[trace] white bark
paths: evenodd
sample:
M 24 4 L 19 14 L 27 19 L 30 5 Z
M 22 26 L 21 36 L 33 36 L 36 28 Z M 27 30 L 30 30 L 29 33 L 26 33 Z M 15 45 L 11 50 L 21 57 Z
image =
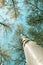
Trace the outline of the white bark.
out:
M 25 53 L 26 61 L 27 62 L 26 65 L 43 65 L 43 48 L 36 44 L 36 42 L 30 40 L 28 42 L 26 42 L 29 39 L 22 35 L 22 40 L 24 44 L 23 45 L 23 48 L 24 48 L 24 53 Z M 25 41 L 24 40 L 25 39 Z M 24 45 L 25 44 L 25 46 Z M 26 43 L 25 42 L 26 42 Z

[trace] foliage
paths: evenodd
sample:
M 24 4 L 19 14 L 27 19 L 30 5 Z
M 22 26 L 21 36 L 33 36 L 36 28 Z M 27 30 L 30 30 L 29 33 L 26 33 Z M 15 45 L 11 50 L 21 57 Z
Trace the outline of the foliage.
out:
M 3 26 L 3 30 L 5 35 L 7 36 L 8 32 L 12 31 L 12 27 L 11 29 L 12 25 L 8 23 L 7 24 L 2 22 L 0 22 L 0 25 Z
M 15 33 L 18 35 L 23 34 L 24 30 L 24 28 L 23 24 L 18 24 L 17 26 L 17 30 L 15 30 Z
M 26 60 L 25 62 L 25 57 L 23 48 L 23 44 L 21 40 L 20 34 L 23 33 L 24 29 L 24 28 L 23 24 L 17 24 L 17 27 L 15 31 L 14 36 L 12 39 L 12 42 L 16 42 L 16 44 L 15 45 L 11 44 L 10 43 L 10 47 L 12 47 L 14 51 L 15 54 L 15 52 L 19 54 L 18 56 L 19 57 L 14 60 L 14 64 L 17 65 L 21 64 L 23 61 L 25 65 Z
M 7 50 L 3 50 L 1 46 L 0 47 L 0 65 L 5 63 L 6 60 L 7 63 L 11 61 L 11 58 Z
M 29 29 L 29 31 L 28 31 L 28 35 L 30 34 L 32 37 L 35 37 L 33 38 L 36 42 L 39 42 L 37 44 L 43 46 L 43 26 L 42 25 L 43 25 L 43 9 L 42 9 L 42 2 L 43 2 L 43 0 L 34 0 L 34 2 L 32 2 L 32 0 L 24 0 L 25 8 L 24 9 L 26 8 L 26 11 L 27 11 L 26 16 L 27 16 L 26 21 L 31 28 Z M 24 34 L 24 30 L 25 30 L 25 28 L 23 24 L 20 23 L 16 25 L 17 27 L 16 28 L 13 28 L 13 30 L 15 30 L 15 32 L 13 31 L 14 34 L 13 34 L 13 37 L 11 36 L 12 38 L 11 38 L 11 41 L 9 42 L 9 45 L 8 44 L 9 48 L 8 48 L 9 50 L 4 50 L 0 48 L 0 56 L 1 56 L 1 58 L 3 58 L 4 59 L 4 62 L 9 62 L 10 60 L 12 60 L 11 62 L 14 61 L 14 63 L 15 65 L 20 65 L 21 63 L 24 62 L 24 65 L 25 65 L 25 55 L 24 55 L 23 44 L 20 37 L 20 34 Z M 14 20 L 14 22 L 16 22 L 16 20 L 18 20 L 19 17 L 20 17 L 21 14 L 21 8 L 19 7 L 19 3 L 18 0 L 11 0 L 10 4 L 9 4 L 8 3 L 6 4 L 6 1 L 5 0 L 2 0 L 2 3 L 4 7 L 5 4 L 6 8 L 7 8 L 6 16 L 8 14 L 10 18 Z M 6 35 L 9 33 L 10 30 L 12 32 L 12 27 L 13 25 L 15 26 L 15 24 L 12 25 L 12 21 L 10 21 L 10 23 L 8 22 L 8 20 L 7 21 L 8 23 L 5 22 L 4 20 L 3 22 L 0 22 L 0 26 L 3 26 L 3 29 L 5 32 L 4 33 L 6 33 Z M 18 57 L 15 60 L 13 59 L 13 60 L 11 59 L 11 57 L 9 53 L 12 53 L 13 52 L 13 54 L 12 55 L 16 53 L 18 54 Z M 30 11 L 32 12 L 29 14 Z M 11 51 L 10 51 L 11 48 Z M 15 58 L 15 55 L 14 58 Z M 9 5 L 7 6 L 7 5 Z M 15 19 L 17 19 L 15 20 Z M 10 34 L 12 34 L 10 33 Z M 10 0 L 9 0 L 10 1 Z M 28 13 L 28 14 L 27 14 Z M 10 23 L 11 23 L 11 24 Z M 7 42 L 6 42 L 7 43 Z
M 43 3 L 42 5 L 43 0 L 34 0 L 33 2 L 30 0 L 23 0 L 25 1 L 25 5 L 28 7 L 27 12 L 29 13 L 28 8 L 29 9 L 32 11 L 29 16 L 29 14 L 27 15 L 27 20 L 26 20 L 29 26 L 30 25 L 32 27 L 30 28 L 28 33 L 33 37 L 34 37 L 34 39 L 37 43 L 39 45 L 43 47 L 43 25 L 42 27 L 43 23 L 43 8 L 42 10 Z M 40 5 L 41 3 L 41 7 Z M 40 3 L 40 4 L 39 5 L 39 3 Z
M 0 0 L 0 1 L 3 7 L 5 4 L 5 0 Z
M 24 57 L 24 51 L 23 50 L 22 42 L 21 42 L 20 35 L 21 33 L 23 33 L 24 30 L 24 26 L 22 24 L 19 24 L 17 25 L 17 30 L 15 30 L 15 33 L 13 37 L 15 37 L 15 38 L 13 38 L 13 42 L 12 43 L 14 43 L 15 45 L 12 44 L 10 42 L 8 46 L 10 45 L 10 49 L 8 48 L 9 50 L 5 50 L 0 48 L 0 56 L 1 58 L 0 59 L 1 59 L 0 63 L 3 63 L 3 64 L 7 62 L 7 64 L 10 64 L 8 62 L 10 62 L 11 59 L 11 62 L 14 61 L 14 64 L 18 65 L 21 64 L 25 60 L 25 57 Z M 7 8 L 7 12 L 6 12 L 6 15 L 9 15 L 11 19 L 11 18 L 14 19 L 14 20 L 17 19 L 21 14 L 20 14 L 20 11 L 21 10 L 20 7 L 18 6 L 19 2 L 15 0 L 11 0 L 10 6 L 9 3 L 7 2 L 7 0 L 5 1 L 5 0 L 1 0 L 1 4 L 2 4 L 2 9 L 4 9 L 4 5 L 5 5 L 5 10 Z M 12 24 L 10 24 L 11 22 L 9 24 L 9 21 L 6 19 L 6 20 L 3 19 L 3 21 L 2 22 L 0 21 L 0 28 L 2 26 L 2 28 L 4 32 L 3 33 L 7 35 L 9 33 L 10 30 L 12 32 L 12 26 L 15 24 L 12 25 Z M 16 50 L 16 53 L 18 53 L 19 54 L 19 57 L 16 60 L 12 60 L 12 59 L 10 55 L 11 52 L 13 52 L 13 55 L 15 53 Z M 16 41 L 17 45 L 15 44 Z M 8 22 L 6 23 L 6 21 Z M 12 50 L 12 48 L 14 49 Z M 0 15 L 2 17 L 1 15 Z M 17 36 L 19 36 L 17 37 Z M 19 45 L 17 46 L 17 45 Z M 10 50 L 11 49 L 11 51 Z M 2 59 L 4 59 L 2 60 Z M 6 3 L 7 2 L 7 3 Z M 4 15 L 3 15 L 4 16 Z M 6 43 L 7 43 L 7 42 Z M 13 46 L 12 45 L 13 45 Z M 14 51 L 14 52 L 13 51 Z M 4 61 L 3 61 L 4 60 Z M 18 63 L 17 63 L 18 62 Z M 16 63 L 17 63 L 17 64 Z
M 20 7 L 18 6 L 19 2 L 15 0 L 12 0 L 13 6 L 14 11 L 12 12 L 14 12 L 12 16 L 12 18 L 16 19 L 17 18 L 19 17 L 20 13 Z

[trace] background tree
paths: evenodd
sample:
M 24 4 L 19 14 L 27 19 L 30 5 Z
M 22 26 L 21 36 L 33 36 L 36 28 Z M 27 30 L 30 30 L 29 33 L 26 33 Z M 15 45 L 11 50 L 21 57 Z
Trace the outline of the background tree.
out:
M 27 19 L 26 20 L 28 24 L 30 27 L 28 34 L 30 34 L 32 40 L 34 40 L 38 43 L 37 44 L 43 47 L 43 3 L 42 5 L 43 1 L 43 0 L 33 0 L 35 1 L 31 0 L 33 1 L 29 0 L 24 0 L 24 2 L 27 8 L 28 16 L 27 14 Z M 29 12 L 29 11 L 31 11 L 30 15 Z
M 7 58 L 8 60 L 8 56 L 9 58 L 10 56 L 12 61 L 10 62 L 14 61 L 12 62 L 16 65 L 25 65 L 25 58 L 23 48 L 22 44 L 23 46 L 20 36 L 20 34 L 24 34 L 25 35 L 26 33 L 26 37 L 28 35 L 30 39 L 31 38 L 33 41 L 34 39 L 37 43 L 39 45 L 43 46 L 43 9 L 41 8 L 43 8 L 42 4 L 43 0 L 33 0 L 35 1 L 31 0 L 23 0 L 24 4 L 21 2 L 23 1 L 19 2 L 21 0 L 8 0 L 8 3 L 7 0 L 0 0 L 4 2 L 0 2 L 3 3 L 2 10 L 4 9 L 6 13 L 5 12 L 5 16 L 4 13 L 2 16 L 0 13 L 0 18 L 1 16 L 2 20 L 0 20 L 0 29 L 1 27 L 0 33 L 3 28 L 3 32 L 2 30 L 3 34 L 8 33 L 6 34 L 7 36 L 2 38 L 2 39 L 5 38 L 4 40 L 6 40 L 7 37 L 7 41 L 2 43 L 4 43 L 4 45 L 7 45 L 8 44 L 7 48 L 9 49 L 7 50 L 2 49 L 0 52 L 0 56 L 4 58 L 5 60 L 6 58 L 5 63 L 7 61 L 8 62 Z M 23 20 L 19 18 L 22 18 L 22 17 L 24 15 L 25 12 L 25 16 L 27 16 L 27 18 L 25 18 L 27 23 L 28 23 L 28 25 L 26 24 L 25 24 L 24 20 L 25 22 L 24 17 L 23 17 Z M 24 5 L 20 8 L 19 6 L 21 6 L 18 4 L 22 3 Z M 26 25 L 28 26 L 29 30 L 27 31 Z M 16 54 L 14 53 L 17 53 L 17 57 L 15 60 L 15 56 Z M 21 11 L 22 11 L 23 15 L 22 16 L 21 15 Z M 11 52 L 11 57 L 10 55 L 9 53 Z M 23 11 L 22 7 L 23 9 L 24 7 L 24 12 Z M 6 18 L 3 17 L 4 15 L 5 17 Z M 22 23 L 19 22 L 20 20 L 21 22 Z M 10 64 L 10 63 L 7 64 L 11 65 Z M 13 23 L 11 22 L 14 21 Z M 0 10 L 1 12 L 1 8 Z M 30 29 L 29 27 L 30 25 Z M 10 37 L 10 41 L 9 39 Z M 12 57 L 13 55 L 13 59 Z M 28 31 L 28 34 L 27 33 Z
M 10 38 L 12 39 L 10 42 L 8 42 L 9 35 L 8 34 L 12 34 L 12 31 L 16 28 L 13 28 L 15 24 L 15 23 L 14 24 L 11 23 L 12 21 L 10 20 L 10 23 L 8 19 L 4 19 L 3 17 L 4 15 L 2 15 L 0 14 L 0 17 L 2 18 L 3 21 L 0 21 L 0 27 L 2 27 L 2 29 L 1 30 L 3 30 L 4 37 L 2 39 L 5 38 L 6 41 L 6 38 L 7 38 L 7 42 L 5 43 L 3 42 L 4 45 L 7 45 L 8 44 L 8 46 L 7 46 L 8 50 L 5 50 L 4 48 L 3 49 L 0 48 L 0 57 L 1 57 L 0 59 L 1 59 L 0 63 L 3 63 L 5 65 L 5 62 L 7 65 L 10 65 L 12 61 L 15 65 L 23 64 L 24 65 L 25 64 L 25 56 L 24 56 L 23 46 L 22 46 L 22 42 L 20 38 L 20 34 L 25 32 L 23 32 L 25 27 L 23 26 L 23 24 L 20 24 L 20 23 L 17 26 L 16 30 L 15 30 L 13 38 Z M 2 6 L 2 11 L 4 9 L 4 6 L 7 9 L 7 13 L 5 9 L 6 15 L 9 15 L 10 16 L 10 19 L 13 19 L 16 22 L 15 19 L 17 20 L 17 18 L 19 18 L 19 15 L 20 15 L 20 11 L 21 10 L 20 7 L 18 5 L 19 2 L 15 0 L 10 0 L 11 2 L 7 2 L 7 0 L 1 0 L 1 3 L 3 6 Z M 18 57 L 15 59 L 15 55 L 14 55 L 14 58 L 12 59 L 13 54 L 17 53 L 18 54 Z M 5 37 L 5 34 L 6 34 L 6 37 Z M 11 55 L 9 54 L 11 52 Z M 15 44 L 15 42 L 17 43 Z M 2 59 L 4 59 L 4 61 Z M 12 40 L 14 40 L 12 41 Z M 14 52 L 12 53 L 12 52 Z M 11 60 L 11 62 L 10 61 Z M 7 2 L 7 3 L 6 2 Z M 0 33 L 1 34 L 1 33 Z M 8 37 L 8 38 L 7 37 Z M 1 43 L 2 44 L 2 43 Z M 5 47 L 5 46 L 4 46 Z M 7 63 L 6 62 L 7 62 Z
M 9 64 L 11 60 L 11 58 L 8 52 L 10 51 L 7 50 L 3 50 L 1 46 L 0 47 L 0 65 L 4 65 L 4 64 L 6 60 L 7 65 L 9 65 Z
M 9 45 L 10 48 L 11 46 L 14 51 L 14 53 L 17 53 L 18 55 L 16 59 L 14 60 L 14 64 L 17 65 L 21 64 L 20 65 L 22 64 L 25 65 L 26 61 L 25 62 L 25 57 L 23 48 L 23 44 L 21 40 L 21 36 L 19 35 L 24 34 L 24 29 L 25 31 L 24 25 L 20 23 L 21 24 L 17 24 L 17 28 L 16 28 L 15 32 L 11 41 L 13 43 L 15 42 L 15 44 L 10 44 Z

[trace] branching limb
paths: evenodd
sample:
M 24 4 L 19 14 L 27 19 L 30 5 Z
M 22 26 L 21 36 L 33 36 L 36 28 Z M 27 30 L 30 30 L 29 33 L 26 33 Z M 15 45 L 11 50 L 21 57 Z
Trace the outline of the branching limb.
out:
M 4 23 L 0 22 L 0 24 L 6 27 L 10 27 L 10 26 Z

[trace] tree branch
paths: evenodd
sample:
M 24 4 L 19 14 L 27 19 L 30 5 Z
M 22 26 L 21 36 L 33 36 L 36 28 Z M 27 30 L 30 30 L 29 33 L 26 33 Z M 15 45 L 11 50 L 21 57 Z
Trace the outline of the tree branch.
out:
M 6 27 L 10 27 L 10 26 L 4 23 L 0 22 L 0 24 Z
M 35 7 L 36 7 L 36 9 L 40 10 L 38 11 L 43 11 L 43 10 L 42 10 L 38 7 L 30 2 L 27 2 L 30 4 Z

